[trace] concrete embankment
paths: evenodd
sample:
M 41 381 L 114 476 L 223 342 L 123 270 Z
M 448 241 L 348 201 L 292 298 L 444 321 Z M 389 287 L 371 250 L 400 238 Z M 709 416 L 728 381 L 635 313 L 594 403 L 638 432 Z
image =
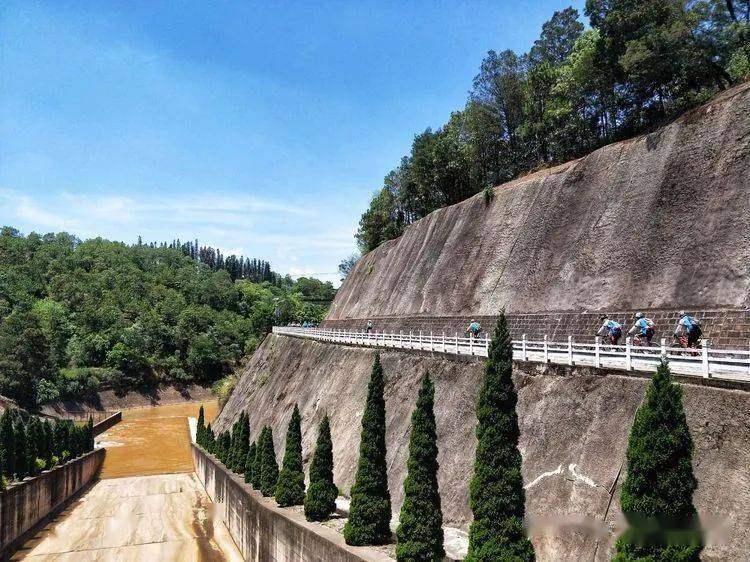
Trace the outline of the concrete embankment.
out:
M 27 479 L 20 483 L 12 484 L 0 494 L 0 547 L 4 559 L 20 546 L 37 525 L 56 514 L 67 502 L 94 479 L 99 473 L 105 454 L 105 449 L 98 449 L 43 473 L 36 477 Z
M 319 524 L 307 522 L 303 514 L 296 510 L 278 508 L 271 499 L 263 498 L 260 493 L 253 490 L 238 476 L 227 470 L 220 461 L 196 445 L 191 445 L 196 474 L 216 506 L 218 515 L 224 522 L 246 561 L 267 561 L 272 560 L 288 562 L 318 561 L 335 562 L 392 562 L 391 558 L 382 553 L 365 548 L 350 547 L 345 544 L 342 535 L 334 530 Z
M 532 537 L 539 561 L 610 560 L 619 517 L 619 492 L 624 476 L 625 450 L 635 411 L 643 399 L 648 379 L 574 368 L 542 369 L 541 365 L 515 364 L 514 375 L 519 397 L 520 445 L 529 519 L 533 522 Z M 308 464 L 315 444 L 318 423 L 326 412 L 331 418 L 335 482 L 346 493 L 353 483 L 356 470 L 361 419 L 375 350 L 269 335 L 255 354 L 214 426 L 219 432 L 229 428 L 242 410 L 248 412 L 254 440 L 265 423 L 273 428 L 277 453 L 282 454 L 285 431 L 295 402 L 302 413 L 303 457 Z M 472 358 L 392 350 L 380 350 L 385 373 L 387 461 L 394 514 L 402 507 L 411 414 L 422 375 L 429 371 L 436 385 L 436 414 L 440 469 L 438 474 L 445 524 L 466 530 L 471 520 L 468 495 L 475 449 L 475 401 L 482 375 L 482 362 Z M 712 529 L 702 560 L 750 561 L 750 543 L 746 531 L 750 524 L 750 392 L 689 384 L 683 385 L 686 414 L 695 444 L 694 469 L 699 484 L 694 500 L 707 529 Z
M 122 412 L 118 411 L 99 422 L 93 425 L 93 433 L 95 437 L 103 433 L 118 423 L 122 420 Z

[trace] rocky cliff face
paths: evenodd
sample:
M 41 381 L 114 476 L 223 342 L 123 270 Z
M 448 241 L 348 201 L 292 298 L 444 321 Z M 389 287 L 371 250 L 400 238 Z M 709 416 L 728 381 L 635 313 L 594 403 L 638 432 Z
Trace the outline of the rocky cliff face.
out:
M 604 376 L 564 369 L 543 374 L 530 365 L 516 364 L 515 378 L 519 394 L 518 408 L 524 481 L 527 488 L 527 512 L 534 525 L 532 533 L 539 561 L 609 560 L 613 541 L 613 528 L 619 515 L 619 492 L 628 433 L 647 383 L 645 379 L 613 375 Z M 218 430 L 229 428 L 242 410 L 249 412 L 254 439 L 263 423 L 272 425 L 279 455 L 294 403 L 298 403 L 303 419 L 303 447 L 306 464 L 311 458 L 319 421 L 326 412 L 331 416 L 336 482 L 345 492 L 352 486 L 357 462 L 360 425 L 373 356 L 371 349 L 333 345 L 281 336 L 269 336 L 252 358 L 217 423 Z M 471 515 L 467 499 L 475 446 L 474 403 L 483 366 L 477 360 L 412 352 L 384 351 L 382 357 L 386 379 L 386 396 L 389 481 L 395 513 L 402 503 L 411 414 L 422 374 L 429 370 L 435 381 L 440 470 L 439 481 L 446 524 L 467 528 Z M 696 447 L 694 465 L 699 484 L 695 500 L 706 527 L 718 525 L 719 531 L 711 533 L 713 544 L 704 551 L 703 560 L 750 560 L 750 545 L 745 531 L 750 525 L 750 419 L 750 392 L 684 385 L 686 410 Z
M 750 83 L 734 88 L 655 133 L 604 147 L 584 158 L 496 187 L 492 203 L 486 207 L 481 195 L 437 211 L 410 226 L 401 238 L 386 243 L 360 260 L 339 291 L 328 319 L 333 320 L 389 316 L 428 316 L 493 315 L 504 305 L 510 313 L 647 308 L 750 308 Z

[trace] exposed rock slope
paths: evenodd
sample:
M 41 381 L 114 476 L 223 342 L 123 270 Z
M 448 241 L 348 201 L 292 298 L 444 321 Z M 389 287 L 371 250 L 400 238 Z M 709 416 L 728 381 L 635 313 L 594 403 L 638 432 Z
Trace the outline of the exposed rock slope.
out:
M 619 512 L 618 487 L 629 429 L 648 382 L 640 378 L 579 373 L 574 376 L 542 375 L 517 364 L 515 377 L 519 393 L 518 407 L 528 514 L 540 524 L 545 521 L 554 527 L 536 527 L 533 538 L 539 560 L 608 560 L 613 540 L 610 528 Z M 299 404 L 303 420 L 303 446 L 306 463 L 310 460 L 319 421 L 326 411 L 331 416 L 336 483 L 347 492 L 352 484 L 356 468 L 360 426 L 373 355 L 372 349 L 341 346 L 281 336 L 269 336 L 250 360 L 239 383 L 218 420 L 218 429 L 227 429 L 243 409 L 248 412 L 255 439 L 262 424 L 272 424 L 277 441 L 275 450 L 282 451 L 283 435 L 295 402 Z M 400 508 L 408 447 L 409 421 L 422 374 L 428 369 L 435 381 L 440 470 L 439 479 L 446 524 L 465 528 L 471 519 L 467 496 L 475 445 L 474 403 L 482 368 L 481 362 L 444 356 L 384 350 L 382 357 L 386 379 L 388 465 L 394 512 Z M 696 445 L 695 470 L 700 484 L 695 501 L 703 518 L 726 522 L 724 546 L 711 546 L 704 553 L 703 560 L 750 560 L 750 543 L 745 531 L 750 525 L 750 469 L 750 392 L 685 385 L 686 411 Z M 586 525 L 603 528 L 609 529 L 600 541 Z M 563 519 L 568 521 L 562 528 L 553 526 Z M 571 520 L 585 524 L 581 528 L 571 524 Z
M 437 211 L 410 226 L 401 238 L 386 243 L 360 260 L 339 291 L 328 318 L 333 320 L 387 316 L 494 314 L 504 305 L 511 313 L 574 310 L 692 307 L 750 307 L 750 82 L 726 92 L 655 133 L 606 146 L 581 159 L 496 187 L 492 203 L 487 208 L 481 195 Z

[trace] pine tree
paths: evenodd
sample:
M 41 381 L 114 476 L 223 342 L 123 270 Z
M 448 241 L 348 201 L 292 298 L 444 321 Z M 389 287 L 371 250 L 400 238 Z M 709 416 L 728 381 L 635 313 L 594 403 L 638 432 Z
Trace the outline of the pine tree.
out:
M 252 442 L 248 448 L 248 452 L 246 456 L 244 472 L 244 481 L 249 484 L 251 484 L 253 480 L 253 471 L 254 467 L 257 448 L 256 443 Z
M 205 448 L 205 416 L 204 409 L 203 405 L 200 405 L 197 423 L 196 436 L 196 443 L 201 447 Z
M 261 476 L 260 489 L 262 494 L 267 497 L 273 495 L 278 481 L 279 472 L 275 454 L 272 429 L 269 427 L 267 431 L 261 452 Z
M 300 505 L 304 502 L 305 492 L 304 472 L 302 458 L 301 418 L 297 404 L 295 404 L 286 436 L 285 451 L 282 464 L 282 468 L 278 478 L 278 483 L 275 490 L 275 498 L 279 506 L 283 507 L 295 505 Z
M 384 376 L 378 351 L 376 352 L 369 384 L 366 405 L 362 420 L 362 426 L 358 466 L 354 485 L 351 491 L 350 515 L 344 529 L 345 542 L 350 545 L 371 545 L 384 544 L 390 540 L 391 504 L 387 478 L 385 432 Z
M 15 433 L 13 425 L 13 417 L 10 409 L 6 409 L 0 420 L 0 445 L 4 453 L 3 474 L 11 481 L 15 472 L 15 456 L 16 452 L 15 443 Z
M 616 543 L 617 553 L 613 560 L 620 562 L 650 561 L 657 562 L 677 561 L 684 562 L 698 562 L 702 548 L 700 525 L 693 502 L 693 495 L 697 485 L 692 469 L 693 444 L 683 408 L 681 388 L 672 382 L 668 362 L 662 361 L 649 385 L 644 403 L 638 408 L 630 434 L 626 455 L 627 465 L 627 476 L 620 495 L 622 511 L 630 526 Z
M 512 346 L 503 310 L 499 316 L 489 349 L 489 357 L 485 364 L 483 382 L 477 403 L 476 412 L 478 422 L 476 433 L 478 439 L 473 476 L 470 487 L 470 502 L 474 517 L 470 530 L 468 555 L 465 560 L 471 562 L 492 562 L 500 560 L 529 561 L 534 559 L 534 548 L 524 533 L 525 495 L 521 473 L 521 456 L 518 450 L 519 431 L 516 410 L 517 396 L 512 377 Z
M 327 519 L 336 509 L 336 499 L 338 495 L 338 490 L 333 481 L 333 464 L 332 443 L 329 420 L 327 414 L 320 423 L 315 452 L 310 467 L 310 482 L 304 502 L 305 515 L 309 521 L 321 521 Z
M 253 472 L 251 481 L 253 488 L 260 491 L 262 479 L 262 457 L 268 430 L 267 426 L 264 426 L 261 431 L 257 444 L 256 454 L 253 466 Z
M 434 386 L 428 373 L 423 378 L 416 405 L 411 418 L 411 431 L 409 445 L 408 474 L 404 482 L 404 502 L 401 510 L 397 532 L 397 544 L 396 555 L 398 561 L 419 562 L 443 561 L 444 556 L 444 538 L 442 526 L 443 519 L 437 477 L 438 465 L 437 456 L 438 452 L 434 406 Z

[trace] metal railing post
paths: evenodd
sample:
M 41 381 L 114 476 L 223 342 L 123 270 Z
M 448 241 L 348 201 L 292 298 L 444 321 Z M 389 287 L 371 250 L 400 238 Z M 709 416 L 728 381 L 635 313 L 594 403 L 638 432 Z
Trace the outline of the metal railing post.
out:
M 442 334 L 442 350 L 444 354 L 446 351 L 446 342 L 445 331 L 443 331 Z
M 431 329 L 430 334 L 430 351 L 433 352 L 434 350 L 434 343 L 433 332 Z
M 600 347 L 601 339 L 598 335 L 595 338 L 595 367 L 600 368 L 601 366 Z
M 470 332 L 470 336 L 469 337 L 470 341 L 469 343 L 470 351 L 470 355 L 474 356 L 473 346 L 474 338 L 473 333 Z
M 543 349 L 544 353 L 544 362 L 545 364 L 549 362 L 549 354 L 548 341 L 548 337 L 545 333 L 544 338 L 544 345 Z
M 422 350 L 423 350 L 423 343 L 422 332 L 423 331 L 419 330 L 419 349 Z
M 708 355 L 709 340 L 704 340 L 702 350 L 703 377 L 710 378 L 710 369 Z
M 750 344 L 748 348 L 749 353 L 748 358 L 748 375 L 750 375 Z
M 487 333 L 485 333 L 485 348 L 487 355 L 488 357 L 489 355 L 489 334 Z
M 412 334 L 412 330 L 410 330 L 409 333 L 409 347 L 410 349 L 414 349 L 414 344 Z
M 455 341 L 456 355 L 460 354 L 459 353 L 458 334 L 458 332 L 455 332 Z
M 631 337 L 626 337 L 626 368 L 628 371 L 632 370 L 631 347 Z
M 666 338 L 661 338 L 660 344 L 661 352 L 660 350 L 660 355 L 664 358 L 665 358 L 667 354 L 666 345 Z
M 524 362 L 528 360 L 527 353 L 527 347 L 526 338 L 527 338 L 526 333 L 522 334 L 522 359 Z
M 573 365 L 573 354 L 572 337 L 570 334 L 568 337 L 568 365 L 571 366 Z

